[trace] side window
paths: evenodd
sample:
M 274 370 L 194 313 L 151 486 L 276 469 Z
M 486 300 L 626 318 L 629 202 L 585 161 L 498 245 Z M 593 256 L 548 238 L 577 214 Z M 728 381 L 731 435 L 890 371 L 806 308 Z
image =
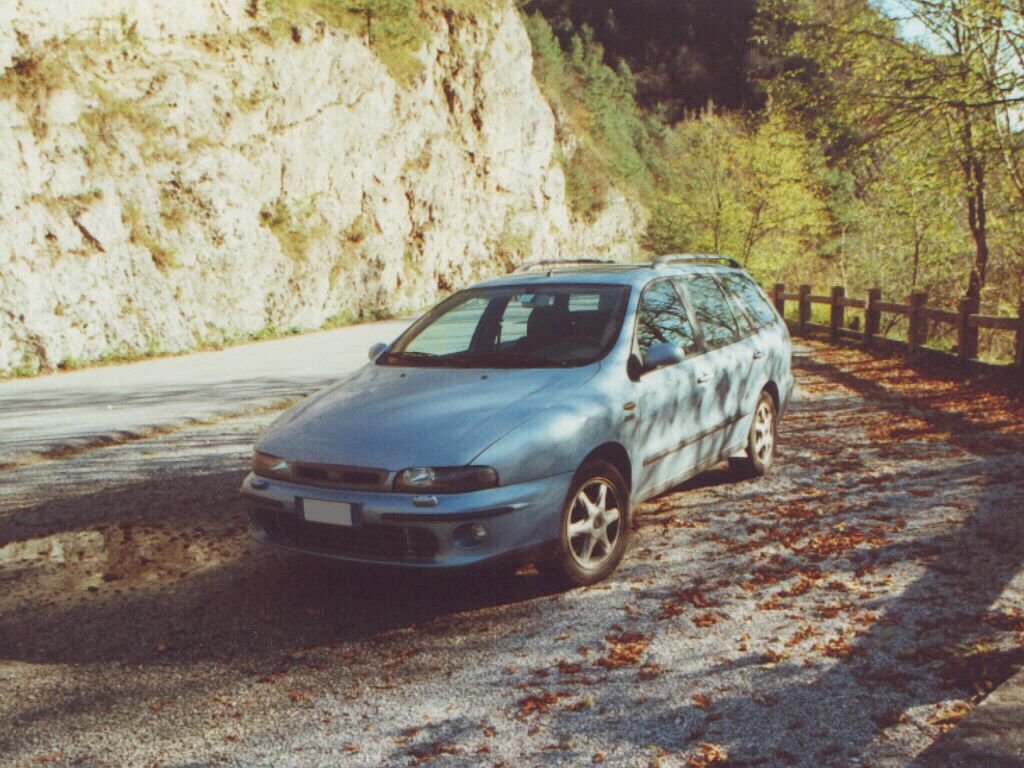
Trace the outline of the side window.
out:
M 697 347 L 694 333 L 685 308 L 670 280 L 660 280 L 645 288 L 640 300 L 636 336 L 638 349 L 642 359 L 646 358 L 647 351 L 653 345 L 659 343 L 673 343 L 682 347 L 687 354 L 695 351 Z
M 746 336 L 754 331 L 755 326 L 751 318 L 744 308 L 742 304 L 733 293 L 726 288 L 725 293 L 735 321 L 737 325 L 740 337 Z M 719 275 L 719 283 L 722 287 L 721 275 Z
M 709 348 L 722 347 L 738 339 L 738 331 L 732 311 L 729 306 L 726 296 L 714 278 L 706 273 L 688 277 L 685 282 L 695 314 L 696 320 L 703 332 L 704 340 Z
M 750 277 L 737 273 L 721 275 L 721 281 L 732 295 L 736 297 L 747 310 L 755 322 L 755 326 L 759 328 L 774 322 L 777 318 L 775 311 L 769 303 L 762 292 Z

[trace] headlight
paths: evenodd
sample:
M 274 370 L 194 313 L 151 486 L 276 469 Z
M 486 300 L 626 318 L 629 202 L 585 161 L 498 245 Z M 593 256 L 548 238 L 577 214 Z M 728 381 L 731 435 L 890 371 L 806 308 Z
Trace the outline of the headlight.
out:
M 290 480 L 291 476 L 290 467 L 287 461 L 281 458 L 271 455 L 254 451 L 252 459 L 252 470 L 256 475 L 264 477 L 285 480 Z
M 416 493 L 453 493 L 474 491 L 498 486 L 498 474 L 494 468 L 481 466 L 466 466 L 464 467 L 422 467 L 405 469 L 397 474 L 394 485 L 396 491 Z

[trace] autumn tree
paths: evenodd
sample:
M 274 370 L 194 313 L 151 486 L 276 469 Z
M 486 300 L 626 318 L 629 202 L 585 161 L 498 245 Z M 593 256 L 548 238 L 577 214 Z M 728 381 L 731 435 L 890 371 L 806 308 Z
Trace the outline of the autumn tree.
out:
M 818 128 L 828 141 L 838 142 L 843 152 L 863 155 L 869 164 L 879 142 L 889 138 L 938 137 L 944 151 L 936 152 L 936 161 L 947 160 L 959 177 L 964 222 L 972 238 L 974 257 L 969 272 L 965 294 L 976 302 L 988 276 L 990 259 L 989 180 L 998 155 L 1000 127 L 1012 140 L 1004 144 L 1004 161 L 1019 170 L 1019 158 L 1013 158 L 1018 134 L 1007 116 L 1019 101 L 1019 81 L 1012 70 L 1020 18 L 1012 17 L 1009 0 L 892 0 L 884 6 L 889 15 L 880 13 L 865 0 L 839 0 L 826 4 L 809 0 L 767 0 L 767 29 L 785 32 L 785 49 L 795 63 L 782 79 L 780 92 L 797 113 L 808 108 L 795 105 L 804 84 L 826 87 L 829 109 L 814 115 L 821 122 L 824 114 L 841 118 Z M 1014 32 L 1007 32 L 1007 25 L 1018 24 Z

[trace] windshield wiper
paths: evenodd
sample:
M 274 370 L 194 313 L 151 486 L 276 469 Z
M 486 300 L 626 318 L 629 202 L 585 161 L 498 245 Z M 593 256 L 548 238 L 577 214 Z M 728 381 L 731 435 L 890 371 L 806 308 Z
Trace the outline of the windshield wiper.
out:
M 465 353 L 458 353 L 446 355 L 440 355 L 431 353 L 412 351 L 388 353 L 386 364 L 406 364 L 414 366 L 435 367 L 471 367 L 471 363 L 463 358 Z
M 414 365 L 436 365 L 442 363 L 442 358 L 433 354 L 420 352 L 407 351 L 403 352 L 393 352 L 386 355 L 387 364 L 395 364 L 408 363 Z
M 528 352 L 506 351 L 495 351 L 493 352 L 466 352 L 451 356 L 448 360 L 456 359 L 472 365 L 502 367 L 570 367 L 571 363 L 564 361 L 548 358 Z

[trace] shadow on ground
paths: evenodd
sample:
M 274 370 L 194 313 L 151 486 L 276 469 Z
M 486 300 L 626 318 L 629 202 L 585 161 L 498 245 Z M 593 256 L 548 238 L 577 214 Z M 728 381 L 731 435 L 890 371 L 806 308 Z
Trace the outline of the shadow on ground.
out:
M 223 659 L 250 653 L 266 656 L 364 637 L 468 610 L 523 601 L 550 593 L 550 587 L 532 572 L 515 575 L 484 571 L 449 574 L 360 567 L 288 553 L 251 542 L 245 536 L 245 516 L 236 491 L 244 474 L 235 471 L 206 473 L 193 471 L 150 480 L 12 511 L 0 521 L 0 542 L 18 542 L 22 559 L 0 571 L 6 606 L 0 618 L 0 658 L 35 663 L 85 663 L 103 661 L 170 663 L 183 659 Z

